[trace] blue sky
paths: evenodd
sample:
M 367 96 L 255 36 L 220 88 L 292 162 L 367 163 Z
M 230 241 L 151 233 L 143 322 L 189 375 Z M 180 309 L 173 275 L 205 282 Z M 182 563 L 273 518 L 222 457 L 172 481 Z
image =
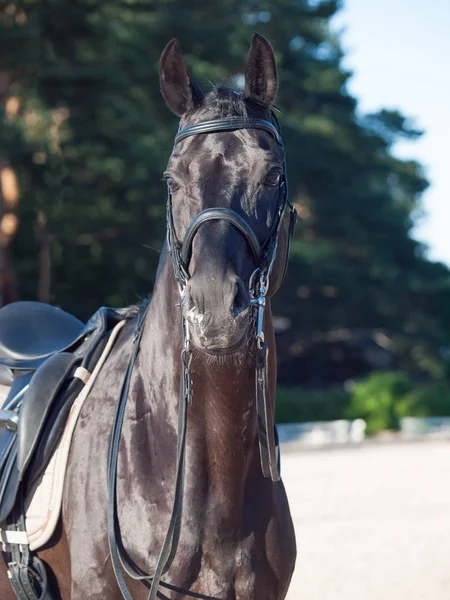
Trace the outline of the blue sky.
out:
M 355 73 L 349 85 L 350 92 L 358 98 L 362 112 L 374 111 L 382 107 L 398 108 L 407 116 L 411 116 L 418 128 L 425 130 L 425 134 L 420 140 L 408 143 L 402 142 L 396 145 L 395 152 L 399 157 L 416 158 L 425 166 L 426 174 L 431 183 L 423 198 L 424 216 L 417 221 L 414 235 L 429 247 L 428 256 L 434 260 L 440 260 L 450 265 L 450 164 L 447 153 L 447 146 L 450 142 L 450 0 L 344 0 L 344 8 L 334 20 L 334 29 L 346 28 L 341 38 L 346 54 L 344 66 Z

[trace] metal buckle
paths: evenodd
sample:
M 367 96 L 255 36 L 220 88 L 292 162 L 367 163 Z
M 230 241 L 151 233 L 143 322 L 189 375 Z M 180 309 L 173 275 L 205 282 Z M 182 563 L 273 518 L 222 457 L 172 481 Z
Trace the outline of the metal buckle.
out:
M 256 269 L 253 273 L 250 279 L 250 288 L 249 292 L 250 296 L 250 303 L 257 311 L 256 334 L 255 332 L 256 340 L 257 349 L 262 351 L 265 346 L 265 339 L 263 327 L 264 327 L 264 311 L 266 303 L 266 296 L 269 284 L 269 278 L 266 270 Z M 256 284 L 256 277 L 259 273 L 259 279 Z
M 11 410 L 0 410 L 0 425 L 4 425 L 8 429 L 12 431 L 16 431 L 18 426 L 19 417 L 17 413 Z
M 184 391 L 184 397 L 190 407 L 192 404 L 192 397 L 193 395 L 191 370 L 191 366 L 193 354 L 190 345 L 190 335 L 189 326 L 183 319 L 184 333 L 184 343 L 181 354 L 183 383 Z
M 13 561 L 8 563 L 8 568 L 11 569 L 15 567 L 17 567 L 20 569 L 28 569 L 29 565 L 17 561 Z

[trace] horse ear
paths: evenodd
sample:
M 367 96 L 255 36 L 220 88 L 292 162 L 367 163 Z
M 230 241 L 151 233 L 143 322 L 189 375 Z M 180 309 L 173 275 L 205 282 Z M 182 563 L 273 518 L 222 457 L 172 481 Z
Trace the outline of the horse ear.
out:
M 273 49 L 270 43 L 261 35 L 254 33 L 252 39 L 252 43 L 246 59 L 245 74 L 245 84 L 244 97 L 266 109 L 272 104 L 276 96 L 278 83 L 275 57 Z
M 179 46 L 178 42 L 174 37 L 166 46 L 161 54 L 160 63 L 160 83 L 162 96 L 170 109 L 179 116 L 196 107 L 201 101 L 203 96 L 200 90 L 196 84 L 191 78 Z

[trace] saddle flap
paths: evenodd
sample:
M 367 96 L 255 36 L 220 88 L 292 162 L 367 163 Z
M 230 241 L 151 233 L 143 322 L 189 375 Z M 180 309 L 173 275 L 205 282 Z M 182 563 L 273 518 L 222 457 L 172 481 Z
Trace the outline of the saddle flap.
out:
M 29 387 L 25 394 L 21 409 L 18 430 L 18 469 L 22 477 L 29 463 L 38 442 L 40 435 L 53 402 L 64 383 L 70 375 L 79 359 L 75 354 L 63 352 L 52 356 L 42 364 L 32 377 Z
M 13 442 L 8 445 L 7 452 L 4 456 L 2 468 L 0 472 L 0 523 L 4 522 L 13 508 L 20 482 L 19 477 L 19 473 L 17 469 L 17 445 L 16 434 L 8 441 Z
M 10 453 L 13 447 L 15 441 L 17 437 L 16 431 L 8 429 L 8 428 L 0 423 L 0 482 L 2 479 L 4 470 Z M 1 482 L 0 485 L 1 488 Z

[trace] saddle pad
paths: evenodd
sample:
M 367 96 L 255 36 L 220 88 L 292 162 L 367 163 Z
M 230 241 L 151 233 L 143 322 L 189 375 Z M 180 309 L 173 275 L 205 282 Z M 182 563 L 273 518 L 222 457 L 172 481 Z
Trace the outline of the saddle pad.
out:
M 84 387 L 73 403 L 64 431 L 55 452 L 44 472 L 33 485 L 25 500 L 26 520 L 26 526 L 30 549 L 37 550 L 47 543 L 53 534 L 59 519 L 61 509 L 65 474 L 66 470 L 71 442 L 76 423 L 86 398 L 90 391 L 98 374 L 111 350 L 121 330 L 127 321 L 123 320 L 118 323 L 111 332 L 108 342 L 89 379 Z
M 8 395 L 9 391 L 9 386 L 1 384 L 0 385 L 0 408 L 1 408 Z

